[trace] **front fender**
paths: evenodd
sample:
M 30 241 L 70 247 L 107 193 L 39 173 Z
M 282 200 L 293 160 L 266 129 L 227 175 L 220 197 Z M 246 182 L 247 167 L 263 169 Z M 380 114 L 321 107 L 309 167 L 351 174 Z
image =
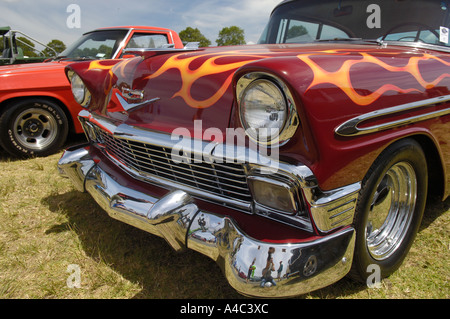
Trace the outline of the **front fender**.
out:
M 449 91 L 450 79 L 445 75 L 450 73 L 449 67 L 442 57 L 419 52 L 405 52 L 398 50 L 359 50 L 320 50 L 303 53 L 293 56 L 264 59 L 250 63 L 239 69 L 235 76 L 235 85 L 240 77 L 249 72 L 263 72 L 276 76 L 285 82 L 294 97 L 301 124 L 290 142 L 280 147 L 280 156 L 285 157 L 287 161 L 298 161 L 308 166 L 314 173 L 321 188 L 327 190 L 361 181 L 376 158 L 386 147 L 396 140 L 407 137 L 425 134 L 436 137 L 437 145 L 446 145 L 446 135 L 438 132 L 445 130 L 446 120 L 442 120 L 443 116 L 448 118 L 448 102 L 436 103 L 435 98 L 446 96 Z M 386 129 L 353 136 L 342 136 L 336 131 L 342 124 L 360 116 L 390 109 L 397 111 L 379 116 L 364 124 L 368 126 L 384 125 Z M 421 106 L 412 109 L 408 106 L 415 103 Z M 235 125 L 239 125 L 238 115 L 235 115 Z

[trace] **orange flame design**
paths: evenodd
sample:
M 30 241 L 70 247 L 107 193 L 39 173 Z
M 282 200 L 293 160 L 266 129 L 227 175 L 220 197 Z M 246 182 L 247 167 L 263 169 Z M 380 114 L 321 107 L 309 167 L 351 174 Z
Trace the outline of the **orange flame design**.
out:
M 89 66 L 87 70 L 108 70 L 109 78 L 109 83 L 108 87 L 105 87 L 104 91 L 105 95 L 108 95 L 108 93 L 110 90 L 112 86 L 112 79 L 113 69 L 116 64 L 105 64 L 104 61 L 100 60 L 98 60 L 90 62 Z
M 134 61 L 134 59 L 128 59 L 124 60 L 119 62 L 121 63 L 116 63 L 108 62 L 108 60 L 100 60 L 90 62 L 89 66 L 87 70 L 108 70 L 109 77 L 109 81 L 108 86 L 104 90 L 105 95 L 107 95 L 111 89 L 113 84 L 113 75 L 119 76 L 123 78 L 126 78 L 125 71 L 126 67 L 129 63 Z
M 105 62 L 101 60 L 96 60 L 91 62 L 90 63 L 88 69 L 89 70 L 107 70 L 111 69 L 114 65 L 109 64 L 105 64 Z
M 205 76 L 221 73 L 238 69 L 240 67 L 250 62 L 265 56 L 258 56 L 250 54 L 242 54 L 242 52 L 228 52 L 227 54 L 219 55 L 213 53 L 189 57 L 183 57 L 185 53 L 172 56 L 153 74 L 146 78 L 151 79 L 156 78 L 165 72 L 170 69 L 177 69 L 180 71 L 182 80 L 182 88 L 171 97 L 173 98 L 179 96 L 191 107 L 196 108 L 206 108 L 216 103 L 224 94 L 232 81 L 233 73 L 231 73 L 221 85 L 221 87 L 210 97 L 204 100 L 196 100 L 190 94 L 192 86 L 195 81 Z M 216 60 L 221 58 L 233 56 L 235 54 L 239 56 L 246 56 L 250 58 L 248 60 L 225 64 L 217 64 Z M 189 67 L 194 60 L 203 58 L 211 56 L 196 69 L 192 71 Z
M 435 60 L 449 67 L 450 63 L 429 54 L 424 54 L 419 57 L 411 57 L 406 65 L 401 67 L 392 66 L 364 52 L 359 52 L 363 59 L 345 61 L 337 71 L 333 72 L 326 71 L 309 58 L 313 55 L 336 54 L 336 51 L 324 51 L 319 53 L 298 55 L 297 57 L 308 65 L 314 73 L 314 79 L 307 89 L 307 91 L 317 85 L 327 83 L 332 84 L 338 87 L 355 103 L 359 105 L 368 105 L 374 102 L 387 91 L 396 91 L 400 93 L 406 93 L 419 90 L 412 88 L 406 89 L 402 89 L 392 84 L 385 84 L 375 91 L 368 95 L 361 95 L 356 92 L 352 85 L 350 77 L 350 70 L 352 66 L 362 63 L 373 63 L 391 72 L 407 72 L 412 75 L 423 88 L 429 89 L 437 85 L 443 78 L 450 77 L 450 73 L 444 73 L 432 82 L 428 82 L 424 80 L 419 70 L 419 61 Z
M 345 50 L 325 50 L 296 55 L 303 62 L 313 71 L 314 78 L 305 92 L 316 86 L 325 83 L 334 85 L 339 88 L 356 104 L 366 106 L 376 101 L 384 94 L 389 91 L 395 91 L 400 93 L 421 92 L 416 88 L 401 88 L 393 84 L 384 84 L 375 91 L 367 95 L 362 95 L 357 92 L 351 81 L 350 71 L 353 66 L 363 63 L 369 63 L 377 65 L 386 70 L 393 73 L 407 72 L 425 89 L 433 88 L 445 78 L 450 77 L 450 73 L 443 73 L 437 78 L 430 82 L 425 80 L 419 70 L 419 62 L 434 60 L 448 67 L 450 63 L 430 54 L 424 54 L 410 57 L 406 65 L 402 66 L 393 66 L 364 51 L 355 51 L 359 56 L 354 59 L 350 58 L 342 63 L 339 69 L 335 71 L 328 71 L 312 60 L 312 56 L 343 56 L 350 55 L 353 51 Z M 180 71 L 181 81 L 181 87 L 179 91 L 173 94 L 172 98 L 181 97 L 190 107 L 201 109 L 214 105 L 225 93 L 231 83 L 234 73 L 230 72 L 217 91 L 208 98 L 201 100 L 195 99 L 191 93 L 194 83 L 203 77 L 236 70 L 247 63 L 272 56 L 279 56 L 280 52 L 261 52 L 249 50 L 245 52 L 239 51 L 232 51 L 224 53 L 208 53 L 191 56 L 187 53 L 181 53 L 170 56 L 156 72 L 146 77 L 146 79 L 155 79 L 171 69 L 176 69 Z M 88 70 L 109 70 L 110 78 L 109 87 L 105 88 L 105 95 L 111 89 L 113 73 L 125 79 L 125 67 L 135 59 L 129 59 L 117 64 L 102 63 L 103 61 L 92 61 Z M 216 60 L 229 57 L 238 57 L 242 59 L 237 62 L 219 64 Z M 204 59 L 196 69 L 190 69 L 192 63 Z

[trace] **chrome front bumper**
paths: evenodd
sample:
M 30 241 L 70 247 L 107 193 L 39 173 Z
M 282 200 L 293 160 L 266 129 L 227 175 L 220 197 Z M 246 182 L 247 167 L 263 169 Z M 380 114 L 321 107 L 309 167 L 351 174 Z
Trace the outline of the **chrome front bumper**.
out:
M 288 243 L 263 242 L 250 237 L 242 231 L 234 220 L 217 212 L 210 212 L 199 209 L 192 197 L 184 191 L 175 190 L 160 199 L 118 183 L 114 177 L 107 174 L 89 155 L 89 145 L 83 145 L 66 150 L 58 164 L 61 175 L 70 178 L 79 191 L 87 191 L 111 217 L 163 238 L 177 251 L 187 248 L 197 251 L 215 260 L 222 269 L 231 286 L 242 294 L 257 297 L 287 297 L 303 294 L 330 285 L 345 276 L 350 271 L 354 247 L 355 233 L 353 228 L 347 227 L 326 236 L 313 236 L 310 240 Z M 272 273 L 273 281 L 262 280 L 262 271 L 266 266 L 268 258 L 272 257 L 276 269 Z M 280 261 L 284 268 L 277 278 Z M 255 266 L 255 271 L 249 268 Z

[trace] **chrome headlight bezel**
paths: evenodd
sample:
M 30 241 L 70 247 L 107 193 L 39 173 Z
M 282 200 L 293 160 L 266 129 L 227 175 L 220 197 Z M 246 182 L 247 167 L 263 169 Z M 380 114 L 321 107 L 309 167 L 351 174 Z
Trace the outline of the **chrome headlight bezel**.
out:
M 295 133 L 299 124 L 299 119 L 293 97 L 287 85 L 280 79 L 274 75 L 263 72 L 250 72 L 240 77 L 236 84 L 236 95 L 239 111 L 239 118 L 241 124 L 249 138 L 255 142 L 265 145 L 281 145 L 287 142 Z M 283 110 L 284 114 L 282 123 L 280 123 L 277 133 L 273 131 L 271 135 L 262 136 L 257 134 L 260 128 L 254 127 L 246 120 L 244 113 L 246 95 L 252 88 L 261 83 L 272 86 L 274 94 L 280 94 L 280 100 L 282 99 L 284 103 Z
M 71 86 L 71 90 L 74 97 L 75 101 L 83 107 L 86 108 L 88 107 L 91 99 L 91 95 L 89 91 L 83 81 L 79 75 L 72 71 L 68 71 L 68 77 L 70 80 Z

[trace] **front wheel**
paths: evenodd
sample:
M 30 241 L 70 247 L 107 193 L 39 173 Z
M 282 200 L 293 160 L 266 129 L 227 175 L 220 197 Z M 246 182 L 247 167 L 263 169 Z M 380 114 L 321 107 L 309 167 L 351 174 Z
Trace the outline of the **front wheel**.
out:
M 42 156 L 46 156 L 55 152 L 62 146 L 66 139 L 68 134 L 68 123 L 66 115 L 58 105 L 50 101 L 42 99 L 25 99 L 8 106 L 0 117 L 0 144 L 6 151 L 12 155 L 21 157 Z
M 413 242 L 421 222 L 426 202 L 428 177 L 426 158 L 422 149 L 418 143 L 411 139 L 406 139 L 395 143 L 383 152 L 373 165 L 363 182 L 357 206 L 354 224 L 356 231 L 356 240 L 354 260 L 350 275 L 360 281 L 366 281 L 370 274 L 369 270 L 376 264 L 379 268 L 381 278 L 387 277 L 399 267 L 408 253 Z

